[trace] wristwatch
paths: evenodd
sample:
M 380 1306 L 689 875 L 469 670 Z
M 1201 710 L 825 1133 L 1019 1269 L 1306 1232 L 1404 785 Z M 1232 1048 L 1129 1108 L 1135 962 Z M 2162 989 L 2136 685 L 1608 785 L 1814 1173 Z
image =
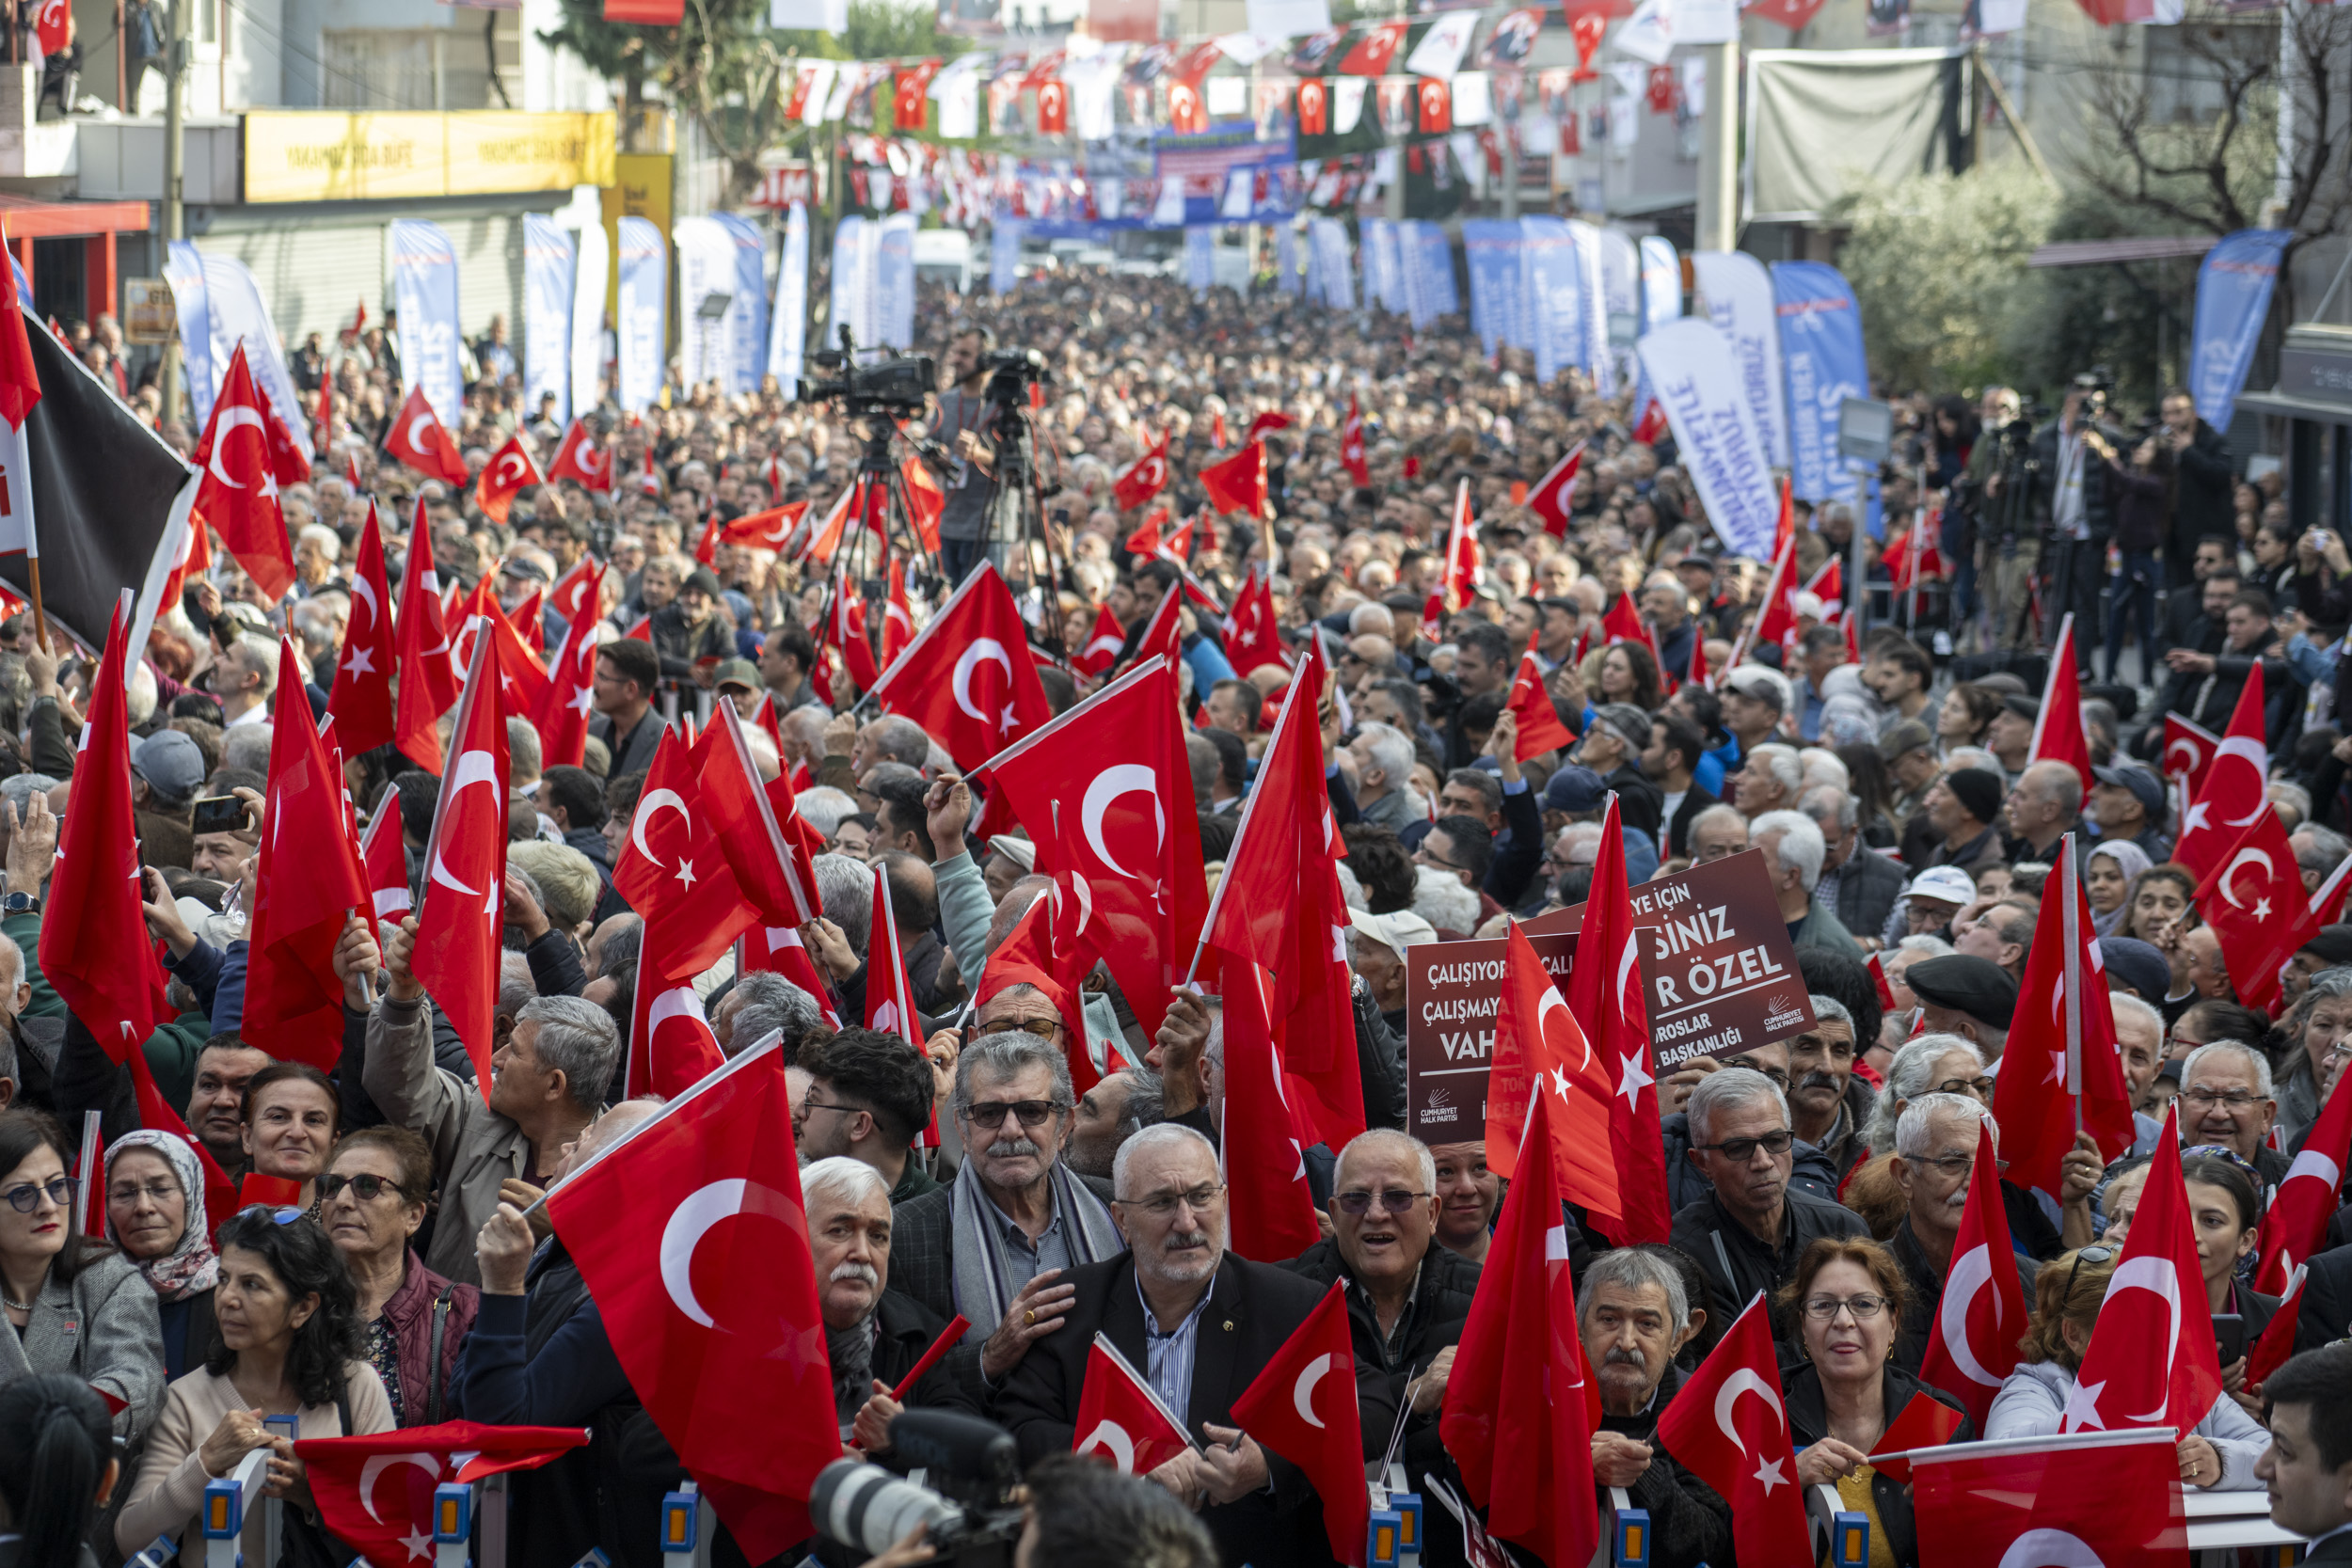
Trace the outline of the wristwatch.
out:
M 0 902 L 0 914 L 10 915 L 39 911 L 41 901 L 39 895 L 14 892 L 9 892 Z

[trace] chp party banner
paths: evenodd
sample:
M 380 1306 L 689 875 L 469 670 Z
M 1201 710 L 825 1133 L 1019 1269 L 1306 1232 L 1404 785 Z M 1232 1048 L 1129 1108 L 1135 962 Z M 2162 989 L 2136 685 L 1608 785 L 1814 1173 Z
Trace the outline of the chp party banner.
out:
M 2190 386 L 2197 414 L 2217 430 L 2227 430 L 2266 317 L 2284 247 L 2292 236 L 2280 230 L 2244 230 L 2226 236 L 2206 255 L 2199 269 L 2190 362 Z
M 912 213 L 898 213 L 881 220 L 875 254 L 874 287 L 875 328 L 880 345 L 903 352 L 911 349 L 914 341 L 915 274 L 913 241 L 920 220 Z
M 1777 262 L 1771 267 L 1789 420 L 1792 490 L 1797 497 L 1816 503 L 1852 495 L 1853 474 L 1838 452 L 1838 425 L 1843 400 L 1867 396 L 1870 387 L 1858 307 L 1851 290 L 1837 269 L 1823 262 Z
M 733 270 L 733 297 L 727 321 L 731 356 L 729 391 L 739 394 L 756 391 L 761 378 L 764 349 L 768 334 L 768 305 L 764 244 L 759 230 L 735 214 L 720 213 L 712 218 L 728 239 Z
M 857 214 L 843 215 L 835 227 L 831 274 L 831 293 L 825 341 L 817 346 L 825 351 L 838 351 L 841 330 L 845 325 L 860 348 L 872 344 L 874 337 L 873 276 L 880 231 L 876 221 Z
M 1573 245 L 1577 267 L 1580 333 L 1582 353 L 1580 361 L 1601 397 L 1614 397 L 1617 388 L 1614 364 L 1610 353 L 1601 230 L 1592 223 L 1569 218 L 1565 225 Z
M 1310 222 L 1311 268 L 1310 273 L 1310 294 L 1332 309 L 1349 310 L 1356 309 L 1354 276 L 1349 255 L 1349 242 L 1343 221 L 1334 217 L 1316 217 Z
M 1425 326 L 1438 317 L 1458 312 L 1460 306 L 1454 280 L 1450 240 L 1438 223 L 1416 220 L 1403 225 L 1401 240 L 1408 306 L 1416 327 Z
M 534 417 L 544 396 L 556 399 L 554 420 L 561 427 L 571 419 L 571 356 L 576 258 L 571 234 L 543 214 L 525 214 L 523 330 L 525 405 Z
M 465 376 L 462 365 L 458 264 L 453 246 L 440 226 L 424 220 L 401 220 L 389 225 L 394 300 L 399 318 L 399 354 L 403 396 L 419 388 L 440 422 L 454 429 L 463 402 Z
M 212 355 L 212 331 L 204 259 L 192 241 L 170 241 L 164 273 L 173 297 L 194 420 L 192 428 L 202 429 L 208 422 L 219 378 L 225 376 L 226 365 L 215 367 Z M 31 298 L 29 291 L 22 291 L 20 298 Z
M 681 335 L 680 353 L 684 384 L 691 388 L 715 380 L 728 392 L 737 390 L 735 325 L 742 306 L 736 281 L 733 240 L 713 217 L 693 216 L 677 219 L 670 236 L 675 245 Z M 721 315 L 706 316 L 706 301 L 724 307 Z
M 1282 293 L 1295 295 L 1301 292 L 1296 230 L 1293 224 L 1284 222 L 1275 225 L 1277 258 L 1277 288 Z M 1448 277 L 1450 283 L 1451 272 L 1449 265 Z
M 1003 295 L 1012 293 L 1017 286 L 1019 260 L 1025 226 L 1022 221 L 1009 216 L 998 216 L 992 224 L 990 280 L 991 293 Z
M 581 228 L 577 236 L 577 268 L 572 296 L 569 345 L 570 403 L 576 410 L 591 410 L 602 401 L 602 384 L 608 362 L 604 309 L 611 274 L 611 244 L 600 223 Z
M 1548 386 L 1561 371 L 1587 362 L 1581 273 L 1575 236 L 1566 221 L 1547 216 L 1521 220 L 1525 315 L 1530 325 L 1537 383 Z
M 1502 346 L 1532 347 L 1532 335 L 1523 328 L 1524 298 L 1522 224 L 1497 220 L 1465 220 L 1461 226 L 1470 286 L 1470 320 L 1486 354 L 1491 357 Z
M 1198 225 L 1187 227 L 1184 232 L 1184 250 L 1187 285 L 1196 295 L 1204 295 L 1214 285 L 1214 250 L 1215 231 L 1210 226 Z
M 1790 461 L 1772 283 L 1760 261 L 1742 252 L 1692 252 L 1695 281 L 1710 320 L 1731 345 L 1740 372 L 1740 384 L 1769 463 L 1786 468 Z
M 771 324 L 766 368 L 787 398 L 791 397 L 796 382 L 804 375 L 810 228 L 805 202 L 793 200 L 787 210 Z
M 1778 506 L 1769 453 L 1743 388 L 1739 361 L 1729 341 L 1711 323 L 1694 316 L 1671 323 L 1646 335 L 1636 347 L 1645 373 L 1667 415 L 1683 466 L 1697 488 L 1713 528 L 1732 553 L 1761 561 L 1770 557 L 1776 531 Z
M 668 282 L 668 242 L 657 225 L 643 217 L 622 216 L 616 223 L 619 253 L 617 401 L 624 413 L 641 413 L 654 404 L 662 385 L 667 348 Z

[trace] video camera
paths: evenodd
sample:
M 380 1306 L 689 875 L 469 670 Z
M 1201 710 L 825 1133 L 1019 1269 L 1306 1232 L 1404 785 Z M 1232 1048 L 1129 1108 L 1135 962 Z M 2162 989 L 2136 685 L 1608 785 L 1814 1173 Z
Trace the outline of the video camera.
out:
M 2111 400 L 2115 386 L 2114 372 L 2107 366 L 2094 366 L 2090 371 L 2074 375 L 2071 385 L 2074 391 L 2083 394 L 2084 406 L 2094 415 L 2105 410 Z
M 989 401 L 1004 404 L 1025 404 L 1028 399 L 1027 388 L 1032 384 L 1049 381 L 1051 376 L 1043 356 L 1034 349 L 1009 349 L 987 353 L 979 359 L 979 369 L 988 372 L 990 378 L 982 395 Z
M 871 1463 L 842 1459 L 824 1466 L 812 1487 L 808 1512 L 820 1539 L 817 1559 L 836 1568 L 850 1568 L 888 1550 L 918 1524 L 927 1525 L 926 1542 L 937 1549 L 937 1561 L 963 1568 L 1010 1568 L 1027 1510 L 1009 1499 L 1020 1476 L 1017 1450 L 1009 1432 L 993 1422 L 946 1411 L 904 1411 L 890 1422 L 890 1442 L 898 1460 L 923 1470 L 930 1485 L 918 1485 Z
M 813 382 L 803 378 L 796 385 L 796 402 L 838 402 L 846 415 L 886 414 L 895 420 L 919 414 L 938 382 L 935 362 L 928 356 L 896 356 L 865 366 L 854 362 L 854 344 L 849 326 L 840 327 L 840 349 L 814 351 L 810 356 L 812 362 L 835 378 Z

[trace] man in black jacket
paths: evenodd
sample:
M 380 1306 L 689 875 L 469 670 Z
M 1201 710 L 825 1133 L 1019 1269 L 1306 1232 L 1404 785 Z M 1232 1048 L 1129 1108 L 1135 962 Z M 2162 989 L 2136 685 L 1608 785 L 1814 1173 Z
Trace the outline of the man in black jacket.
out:
M 1100 1332 L 1137 1369 L 1200 1447 L 1154 1469 L 1151 1478 L 1200 1511 L 1229 1568 L 1249 1561 L 1317 1565 L 1331 1560 L 1321 1499 L 1303 1473 L 1237 1429 L 1232 1406 L 1319 1303 L 1325 1291 L 1282 1268 L 1245 1260 L 1226 1251 L 1228 1196 L 1209 1141 L 1190 1129 L 1164 1124 L 1144 1130 L 1122 1146 L 1115 1164 L 1115 1214 L 1130 1250 L 1064 1275 L 1073 1292 L 1059 1332 L 1033 1342 L 996 1397 L 995 1415 L 1012 1433 L 1025 1464 L 1071 1450 L 1092 1341 Z M 1359 1408 L 1370 1408 L 1387 1394 L 1387 1381 L 1376 1367 L 1359 1361 L 1355 1372 Z
M 2185 585 L 2202 540 L 2215 535 L 2233 534 L 2233 465 L 2226 438 L 2198 416 L 2192 397 L 2184 389 L 2173 388 L 2159 403 L 2164 428 L 2157 439 L 2173 453 L 2175 475 L 2172 515 L 2168 541 L 2169 582 L 2174 589 Z
M 1888 1244 L 1912 1287 L 1891 1359 L 1898 1368 L 1915 1374 L 1919 1370 L 1938 1314 L 1970 1188 L 1979 1126 L 1991 1124 L 1990 1113 L 1973 1097 L 1933 1091 L 1911 1101 L 1897 1125 L 1892 1173 L 1906 1200 L 1906 1213 Z M 2020 1253 L 2015 1259 L 2023 1288 L 2030 1300 L 2039 1262 Z M 1995 1347 L 1985 1345 L 1979 1354 L 1990 1354 Z
M 2032 515 L 2042 531 L 2050 586 L 2043 607 L 2043 623 L 2053 637 L 2060 616 L 2072 610 L 2077 621 L 2076 654 L 2082 674 L 2089 679 L 2105 573 L 2105 552 L 2114 526 L 2100 448 L 2120 449 L 2126 437 L 2099 422 L 2106 406 L 2105 394 L 2078 381 L 2066 394 L 2059 418 L 2034 435 L 2029 477 Z
M 1691 1307 L 1680 1273 L 1649 1249 L 1625 1247 L 1598 1256 L 1578 1290 L 1579 1324 L 1584 1354 L 1599 1390 L 1602 1417 L 1591 1449 L 1595 1476 L 1599 1485 L 1626 1489 L 1631 1503 L 1650 1514 L 1649 1560 L 1654 1568 L 1690 1568 L 1726 1558 L 1730 1544 L 1729 1508 L 1721 1496 L 1677 1463 L 1656 1440 L 1657 1422 L 1683 1380 L 1674 1357 L 1701 1329 L 1706 1313 Z
M 1692 1092 L 1686 1107 L 1692 1142 L 1685 1157 L 1714 1183 L 1712 1193 L 1674 1215 L 1671 1243 L 1696 1259 L 1719 1303 L 1746 1303 L 1759 1291 L 1770 1292 L 1788 1281 L 1805 1246 L 1823 1237 L 1867 1237 L 1868 1227 L 1860 1216 L 1834 1202 L 1790 1188 L 1793 1139 L 1786 1100 L 1771 1080 L 1751 1069 L 1726 1069 L 1708 1076 Z
M 2274 709 L 2292 682 L 2290 668 L 2277 651 L 2272 602 L 2261 590 L 2245 589 L 2229 597 L 2221 622 L 2225 640 L 2218 654 L 2176 647 L 2168 651 L 2165 658 L 2172 673 L 2158 699 L 2157 711 L 2177 713 L 2218 735 L 2225 729 L 2251 670 L 2261 664 L 2266 697 Z

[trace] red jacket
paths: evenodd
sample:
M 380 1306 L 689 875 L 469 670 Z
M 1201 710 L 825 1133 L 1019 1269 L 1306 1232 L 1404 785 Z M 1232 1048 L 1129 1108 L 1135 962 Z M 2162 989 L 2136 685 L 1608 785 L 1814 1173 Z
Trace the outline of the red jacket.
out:
M 400 1426 L 428 1425 L 430 1396 L 436 1386 L 441 1391 L 439 1419 L 454 1418 L 453 1402 L 448 1393 L 461 1347 L 477 1316 L 481 1298 L 477 1286 L 454 1284 L 425 1267 L 412 1248 L 406 1255 L 404 1283 L 386 1302 L 384 1314 L 391 1323 L 398 1346 L 400 1396 L 395 1414 Z M 432 1355 L 434 1307 L 446 1290 L 451 1299 L 442 1327 L 439 1364 L 428 1380 L 428 1365 Z

